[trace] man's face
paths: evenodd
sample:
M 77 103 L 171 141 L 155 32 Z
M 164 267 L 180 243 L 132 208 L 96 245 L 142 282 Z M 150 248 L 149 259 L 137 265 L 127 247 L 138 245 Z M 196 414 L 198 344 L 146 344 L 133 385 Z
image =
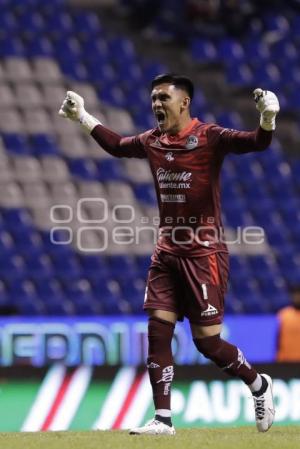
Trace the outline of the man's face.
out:
M 151 94 L 152 104 L 152 109 L 156 119 L 159 128 L 162 132 L 177 133 L 179 127 L 183 112 L 188 109 L 190 103 L 190 99 L 185 91 L 177 88 L 173 85 L 168 83 L 164 83 L 154 87 Z

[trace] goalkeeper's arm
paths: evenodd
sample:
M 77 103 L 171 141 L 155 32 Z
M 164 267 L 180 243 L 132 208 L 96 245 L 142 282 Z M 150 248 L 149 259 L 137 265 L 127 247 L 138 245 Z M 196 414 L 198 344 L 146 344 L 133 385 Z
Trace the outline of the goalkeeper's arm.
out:
M 85 131 L 89 133 L 104 150 L 115 157 L 127 157 L 146 158 L 146 154 L 143 146 L 138 136 L 128 137 L 124 138 L 104 126 L 100 121 L 85 110 L 84 104 L 84 100 L 81 96 L 74 92 L 68 91 L 59 111 L 59 115 L 63 117 L 79 123 Z
M 232 129 L 223 128 L 219 126 L 213 125 L 208 129 L 207 133 L 208 141 L 211 146 L 219 149 L 224 154 L 231 152 L 231 153 L 242 154 L 250 152 L 262 151 L 269 147 L 272 140 L 272 131 L 274 131 L 276 126 L 275 122 L 276 116 L 280 109 L 277 97 L 273 92 L 263 90 L 258 88 L 253 91 L 254 99 L 256 103 L 256 107 L 260 113 L 260 125 L 255 131 L 240 131 Z

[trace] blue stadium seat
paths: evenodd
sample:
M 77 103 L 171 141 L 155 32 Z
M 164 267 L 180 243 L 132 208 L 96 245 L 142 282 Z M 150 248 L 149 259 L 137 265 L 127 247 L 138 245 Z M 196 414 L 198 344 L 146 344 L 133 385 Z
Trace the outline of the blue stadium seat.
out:
M 83 59 L 87 65 L 89 72 L 96 72 L 97 67 L 100 74 L 103 72 L 103 68 L 102 68 L 104 64 L 112 64 L 112 61 L 110 57 L 110 54 L 107 43 L 105 39 L 101 39 L 101 37 L 97 39 L 93 36 L 89 36 L 82 42 L 80 42 L 81 54 Z
M 20 315 L 27 315 L 31 316 L 38 315 L 44 315 L 45 311 L 44 303 L 38 297 L 34 286 L 31 281 L 25 280 L 21 282 L 10 282 L 9 289 L 10 298 L 13 305 L 17 310 Z
M 73 23 L 71 17 L 68 13 L 62 12 L 57 11 L 55 7 L 52 12 L 48 10 L 47 17 L 45 24 L 44 33 L 56 38 L 60 38 L 62 36 L 70 36 L 73 30 Z
M 41 301 L 34 299 L 36 300 L 30 301 L 23 301 L 18 304 L 18 314 L 24 316 L 32 317 L 35 316 L 39 317 L 45 315 L 46 315 L 46 309 Z
M 122 291 L 123 297 L 128 301 L 130 305 L 131 311 L 133 313 L 141 314 L 143 311 L 143 305 L 145 293 L 145 289 L 146 285 L 144 280 L 136 278 L 135 280 L 127 279 L 124 278 L 120 283 Z
M 71 60 L 75 61 L 80 62 L 80 46 L 76 38 L 68 38 L 62 36 L 61 38 L 56 40 L 54 46 L 55 54 L 57 58 L 61 61 L 67 60 L 67 61 Z
M 289 39 L 280 39 L 271 46 L 271 50 L 272 60 L 276 61 L 277 64 L 280 64 L 281 70 L 285 71 L 287 76 L 289 76 L 288 73 L 291 68 L 291 64 L 297 63 L 298 59 L 298 51 L 296 45 Z M 281 58 L 283 54 L 286 58 Z M 288 60 L 288 65 L 287 63 Z
M 125 174 L 123 173 L 123 169 L 122 165 L 119 160 L 115 159 L 107 159 L 105 160 L 100 160 L 95 162 L 98 172 L 97 179 L 102 182 L 113 181 L 121 181 L 125 180 Z
M 7 287 L 3 281 L 1 279 L 0 282 L 0 314 L 2 308 L 10 307 L 11 306 L 11 302 Z
M 252 291 L 241 296 L 244 306 L 244 312 L 247 314 L 253 314 L 257 315 L 261 314 L 270 313 L 270 309 L 269 304 L 266 303 L 265 298 L 265 297 L 261 295 L 258 290 L 252 290 Z
M 269 32 L 277 33 L 281 38 L 285 35 L 289 33 L 290 25 L 285 15 L 281 14 L 280 14 L 276 11 L 269 11 L 268 14 L 264 14 L 264 20 L 265 30 Z
M 117 255 L 108 257 L 108 267 L 112 277 L 118 279 L 128 279 L 130 280 L 135 278 L 137 274 L 137 269 L 135 263 L 135 257 L 128 255 Z
M 93 280 L 92 283 L 94 294 L 96 299 L 101 305 L 104 314 L 119 314 L 125 313 L 130 311 L 128 303 L 123 299 L 121 295 L 121 291 L 118 283 L 114 280 L 111 279 L 104 283 L 102 280 Z
M 52 57 L 54 53 L 54 50 L 50 40 L 45 38 L 38 38 L 34 36 L 29 40 L 27 40 L 26 51 L 26 55 L 28 58 L 45 57 Z
M 73 176 L 88 180 L 96 180 L 98 176 L 96 163 L 90 159 L 84 158 L 72 158 L 67 160 L 68 166 Z
M 64 282 L 64 294 L 72 303 L 76 313 L 86 315 L 90 315 L 94 313 L 101 314 L 103 310 L 101 303 L 95 296 L 92 287 L 90 283 L 87 279 L 81 278 L 77 278 L 79 279 L 69 282 Z
M 141 104 L 138 106 L 134 105 L 134 107 L 132 107 L 132 103 L 131 101 L 130 111 L 134 121 L 136 127 L 142 132 L 146 129 L 150 129 L 156 126 L 154 121 L 153 114 L 149 112 L 149 105 Z
M 59 58 L 60 67 L 64 74 L 64 75 L 72 80 L 77 80 L 75 81 L 83 82 L 88 81 L 89 77 L 88 78 L 88 73 L 84 65 L 76 59 L 70 55 L 69 56 L 68 58 L 62 55 L 60 60 Z
M 95 300 L 88 300 L 90 301 L 77 302 L 73 303 L 73 305 L 76 315 L 81 316 L 90 316 L 94 317 L 96 315 L 101 315 L 103 312 L 103 307 L 102 307 L 100 302 Z
M 9 38 L 9 36 L 13 36 L 17 31 L 17 22 L 14 15 L 12 11 L 6 10 L 3 8 L 2 12 L 0 15 L 0 41 L 4 38 Z
M 90 279 L 107 280 L 110 276 L 110 271 L 107 263 L 103 256 L 95 255 L 90 255 L 84 254 L 86 255 L 80 255 L 79 258 L 81 264 L 82 270 L 87 278 Z
M 279 69 L 276 65 L 272 63 L 268 63 L 268 64 L 260 66 L 257 67 L 253 74 L 256 85 L 266 86 L 270 89 L 275 91 L 280 87 L 281 81 L 281 74 Z
M 119 37 L 114 37 L 108 41 L 109 51 L 116 63 L 121 70 L 124 66 L 129 65 L 132 63 L 136 62 L 137 56 L 133 44 L 130 39 Z
M 206 112 L 209 108 L 208 103 L 203 91 L 201 89 L 197 88 L 196 88 L 194 92 L 193 102 L 192 103 L 192 107 L 193 115 L 200 117 L 202 117 L 205 111 Z M 148 102 L 149 104 L 149 100 L 148 98 Z
M 73 315 L 75 311 L 73 304 L 68 300 L 64 298 L 62 301 L 61 298 L 53 298 L 53 299 L 45 304 L 46 311 L 47 315 L 60 316 L 64 316 Z
M 6 36 L 1 39 L 0 40 L 0 58 L 10 57 L 12 56 L 21 57 L 25 55 L 25 49 L 21 39 L 20 39 L 16 37 Z
M 225 305 L 225 313 L 228 314 L 243 314 L 245 311 L 245 309 L 243 301 L 238 299 L 233 293 L 230 288 L 230 291 L 226 294 L 224 307 Z
M 25 279 L 15 283 L 12 279 L 8 281 L 8 287 L 10 294 L 14 301 L 15 300 L 20 301 L 23 299 L 30 299 L 36 296 L 36 291 L 35 286 L 31 280 Z
M 299 112 L 300 106 L 299 108 L 299 103 L 300 97 L 299 90 L 295 89 L 292 89 L 288 96 L 288 100 L 290 109 L 295 111 L 298 112 Z
M 138 272 L 138 277 L 145 280 L 147 278 L 148 270 L 150 266 L 151 262 L 151 259 L 149 255 L 144 256 L 142 255 L 137 255 L 136 258 L 136 264 Z
M 122 108 L 126 106 L 126 98 L 124 93 L 116 79 L 115 81 L 114 79 L 114 83 L 110 85 L 102 86 L 104 87 L 99 89 L 99 95 L 103 102 L 105 102 L 112 105 L 113 106 L 117 107 Z
M 143 203 L 154 205 L 156 204 L 156 198 L 155 191 L 153 185 L 154 184 L 139 184 L 134 186 L 134 192 L 137 199 Z
M 3 133 L 2 136 L 4 143 L 5 146 L 8 151 L 15 154 L 21 155 L 25 154 L 26 155 L 31 153 L 31 148 L 29 142 L 29 141 L 25 135 L 10 133 Z
M 252 67 L 259 67 L 264 65 L 270 62 L 270 51 L 268 45 L 262 40 L 260 35 L 255 38 L 252 36 L 246 41 L 243 47 L 246 55 L 247 55 L 247 60 L 251 62 Z
M 264 228 L 265 226 L 267 240 L 271 246 L 278 247 L 282 247 L 287 244 L 290 238 L 290 235 L 289 230 L 284 228 L 283 223 L 278 223 L 277 225 L 272 223 L 271 227 L 269 223 L 268 227 L 265 223 Z M 260 225 L 262 225 L 261 221 L 260 220 Z
M 75 254 L 73 247 L 69 244 L 62 244 L 69 240 L 69 234 L 64 231 L 57 231 L 53 233 L 53 241 L 51 240 L 49 232 L 44 231 L 40 231 L 39 234 L 41 237 L 46 254 L 47 252 L 51 256 L 63 258 L 67 258 Z M 58 243 L 53 243 L 54 241 Z
M 289 227 L 294 227 L 299 229 L 300 227 L 300 218 L 299 214 L 300 206 L 299 200 L 290 197 L 281 202 L 278 201 L 278 205 L 280 213 L 283 219 Z
M 7 228 L 11 230 L 11 232 L 15 235 L 18 233 L 24 233 L 25 231 L 29 232 L 35 230 L 33 225 L 31 216 L 27 210 L 23 208 L 6 208 L 8 209 L 1 208 L 1 213 L 3 218 L 3 222 L 6 224 Z
M 168 72 L 168 70 L 167 66 L 163 64 L 156 61 L 146 60 L 142 60 L 141 66 L 144 80 L 146 86 L 150 84 L 153 79 L 159 74 Z
M 10 257 L 13 255 L 15 255 L 17 250 L 13 239 L 11 235 L 7 231 L 3 230 L 4 231 L 0 231 L 0 252 L 1 256 L 6 257 L 4 256 Z
M 226 65 L 238 65 L 244 62 L 246 59 L 244 50 L 242 46 L 236 39 L 230 38 L 222 38 L 217 47 L 218 55 L 219 60 L 223 62 Z
M 29 10 L 28 9 L 18 16 L 18 24 L 22 34 L 22 38 L 32 36 L 36 38 L 44 29 L 45 25 L 42 15 L 35 11 Z
M 268 216 L 272 214 L 275 209 L 275 205 L 274 201 L 266 196 L 262 196 L 264 197 L 248 197 L 247 200 L 248 207 L 250 207 L 251 211 L 254 215 L 255 219 L 260 221 L 260 215 Z
M 62 280 L 71 280 L 76 279 L 83 274 L 77 257 L 71 255 L 68 257 L 62 258 L 60 254 L 56 255 L 55 253 L 51 255 L 53 265 L 55 268 L 57 277 Z
M 117 72 L 119 81 L 125 83 L 129 84 L 133 86 L 139 84 L 137 85 L 142 85 L 142 72 L 139 64 L 133 62 L 133 63 L 128 62 L 128 63 L 124 62 L 123 64 L 118 64 L 117 67 Z
M 31 144 L 33 148 L 33 154 L 38 157 L 42 155 L 57 155 L 61 152 L 60 151 L 59 147 L 55 139 L 52 135 L 44 134 L 35 134 L 31 136 Z
M 33 255 L 30 253 L 24 257 L 27 266 L 27 270 L 30 272 L 30 276 L 34 279 L 46 279 L 46 280 L 54 275 L 54 268 L 50 258 L 48 255 L 44 254 Z
M 85 66 L 88 73 L 89 80 L 94 83 L 97 83 L 97 86 L 103 87 L 104 92 L 105 87 L 109 89 L 117 83 L 117 72 L 114 66 L 107 62 L 108 56 L 104 55 L 103 59 L 94 59 L 85 61 Z M 100 68 L 99 66 L 100 63 Z
M 238 129 L 242 129 L 243 125 L 242 119 L 239 113 L 238 112 L 228 111 L 224 112 L 223 112 L 217 115 L 217 123 L 222 126 L 226 128 Z
M 98 38 L 104 32 L 102 26 L 96 13 L 89 11 L 84 11 L 80 10 L 72 14 L 73 27 L 76 32 L 77 37 L 82 41 L 88 38 L 93 38 L 94 40 Z
M 46 18 L 53 16 L 54 14 L 58 15 L 59 13 L 60 15 L 64 12 L 66 3 L 65 0 L 53 0 L 50 2 L 43 2 L 39 0 L 37 0 L 38 4 L 38 9 L 43 15 Z
M 226 74 L 226 79 L 229 84 L 238 87 L 254 86 L 254 81 L 253 72 L 251 68 L 248 64 L 243 64 L 236 66 L 234 65 L 227 67 Z
M 55 277 L 50 277 L 47 279 L 41 279 L 37 277 L 34 281 L 38 296 L 44 301 L 50 301 L 54 298 L 61 297 L 63 296 L 63 290 L 61 285 L 57 280 Z
M 190 52 L 191 50 L 191 55 L 194 60 L 194 61 L 202 63 L 212 63 L 217 61 L 217 51 L 216 47 L 211 40 L 200 38 L 194 38 L 191 43 Z

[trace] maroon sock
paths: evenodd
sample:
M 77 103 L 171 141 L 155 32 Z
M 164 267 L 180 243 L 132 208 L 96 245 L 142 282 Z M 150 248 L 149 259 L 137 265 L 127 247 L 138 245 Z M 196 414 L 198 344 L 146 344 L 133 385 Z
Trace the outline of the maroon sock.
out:
M 174 331 L 175 325 L 167 321 L 154 317 L 150 317 L 148 325 L 148 336 L 149 346 L 147 364 L 151 385 L 152 386 L 155 409 L 170 409 L 170 389 L 174 374 L 172 350 L 171 349 L 171 343 Z
M 221 339 L 219 334 L 216 335 L 199 339 L 194 339 L 194 342 L 197 348 L 203 355 L 216 363 L 216 365 L 230 375 L 241 379 L 248 385 L 254 381 L 257 375 L 257 371 L 248 363 L 240 349 L 233 345 Z

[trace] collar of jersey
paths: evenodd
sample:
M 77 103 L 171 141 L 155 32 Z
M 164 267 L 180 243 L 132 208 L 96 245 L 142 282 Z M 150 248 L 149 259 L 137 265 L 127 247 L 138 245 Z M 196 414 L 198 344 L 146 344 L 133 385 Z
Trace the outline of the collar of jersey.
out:
M 189 124 L 182 130 L 177 134 L 175 135 L 167 135 L 168 140 L 172 141 L 175 140 L 181 139 L 187 136 L 193 128 L 198 122 L 198 120 L 197 118 L 193 118 Z

